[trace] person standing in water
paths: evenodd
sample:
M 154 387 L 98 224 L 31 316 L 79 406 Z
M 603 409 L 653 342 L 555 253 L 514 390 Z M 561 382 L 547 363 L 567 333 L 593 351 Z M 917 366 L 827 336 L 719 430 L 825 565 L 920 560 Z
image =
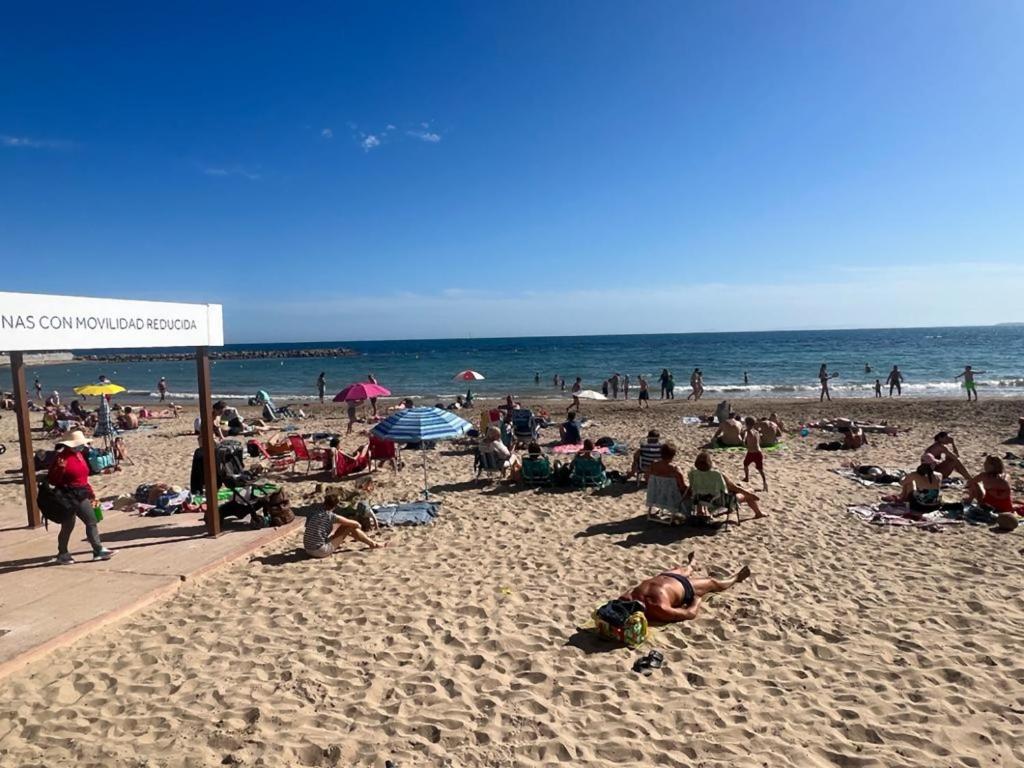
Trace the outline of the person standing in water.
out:
M 749 380 L 748 373 L 744 370 L 743 377 L 743 384 L 745 385 L 749 385 Z
M 976 384 L 974 380 L 974 375 L 987 373 L 984 371 L 977 371 L 973 370 L 971 365 L 966 365 L 963 372 L 956 376 L 956 381 L 963 377 L 963 386 L 967 394 L 967 399 L 970 403 L 972 392 L 974 401 L 977 402 L 977 395 Z
M 540 383 L 540 376 L 539 372 L 535 372 L 535 376 L 534 379 L 535 385 L 539 385 Z
M 831 402 L 829 383 L 829 381 L 839 375 L 835 373 L 829 374 L 826 363 L 822 363 L 818 376 L 821 388 L 819 403 L 827 398 Z
M 629 399 L 630 379 L 629 375 L 627 374 L 623 376 L 622 387 L 623 385 L 623 397 L 626 401 Z
M 320 403 L 324 403 L 326 390 L 326 377 L 325 372 L 321 371 L 316 382 L 316 386 Z
M 904 379 L 903 375 L 899 370 L 897 365 L 894 365 L 887 379 L 887 383 L 889 387 L 889 397 L 892 397 L 894 388 L 896 390 L 897 394 L 901 396 L 901 385 Z
M 36 395 L 36 399 L 41 399 L 42 386 L 40 381 L 38 377 L 35 377 L 34 383 L 34 387 Z
M 647 380 L 642 375 L 638 375 L 638 384 L 639 388 L 638 397 L 638 404 L 640 409 L 647 408 L 649 409 L 649 388 Z
M 159 395 L 159 400 L 164 403 L 167 391 L 167 383 L 165 377 L 161 377 L 158 382 L 157 388 Z

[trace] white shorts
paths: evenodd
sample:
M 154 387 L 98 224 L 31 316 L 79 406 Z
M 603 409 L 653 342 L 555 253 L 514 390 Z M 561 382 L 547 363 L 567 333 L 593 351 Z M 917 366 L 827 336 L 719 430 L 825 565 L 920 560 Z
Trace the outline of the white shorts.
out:
M 335 546 L 332 542 L 328 541 L 321 547 L 317 549 L 305 549 L 306 553 L 311 557 L 316 558 L 325 558 L 335 553 Z

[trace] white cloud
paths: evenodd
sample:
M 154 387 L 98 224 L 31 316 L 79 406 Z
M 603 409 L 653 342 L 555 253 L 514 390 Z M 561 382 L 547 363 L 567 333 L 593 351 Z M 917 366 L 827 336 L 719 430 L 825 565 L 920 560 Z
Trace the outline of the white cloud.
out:
M 361 145 L 365 152 L 380 146 L 381 141 L 375 134 L 368 134 L 361 139 Z
M 407 135 L 428 143 L 437 143 L 441 141 L 441 134 L 424 129 L 415 129 L 413 130 L 407 131 Z
M 323 128 L 320 132 L 321 137 L 328 139 L 333 139 L 334 136 L 332 128 Z
M 260 174 L 255 172 L 249 171 L 241 167 L 236 166 L 232 167 L 204 167 L 202 171 L 204 175 L 216 177 L 226 177 L 235 176 L 251 180 L 257 180 L 261 178 Z
M 73 142 L 65 140 L 39 139 L 27 137 L 20 137 L 8 135 L 0 135 L 0 146 L 11 148 L 54 149 L 67 149 L 73 147 Z

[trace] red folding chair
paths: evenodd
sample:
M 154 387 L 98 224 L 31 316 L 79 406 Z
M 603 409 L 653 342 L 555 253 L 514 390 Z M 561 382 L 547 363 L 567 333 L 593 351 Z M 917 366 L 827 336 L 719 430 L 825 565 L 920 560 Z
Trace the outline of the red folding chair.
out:
M 322 448 L 314 447 L 310 449 L 302 436 L 292 434 L 287 438 L 295 457 L 295 463 L 305 461 L 307 465 L 306 472 L 310 472 L 315 461 L 319 464 L 318 469 L 322 465 L 325 459 L 329 454 L 327 450 Z
M 371 433 L 369 439 L 369 445 L 370 455 L 372 459 L 378 462 L 378 468 L 382 464 L 387 461 L 396 472 L 398 470 L 399 450 L 398 443 L 383 439 Z
M 250 439 L 248 445 L 255 446 L 262 459 L 266 461 L 269 465 L 269 469 L 275 471 L 283 471 L 294 467 L 296 460 L 294 453 L 276 456 L 270 454 L 260 440 Z

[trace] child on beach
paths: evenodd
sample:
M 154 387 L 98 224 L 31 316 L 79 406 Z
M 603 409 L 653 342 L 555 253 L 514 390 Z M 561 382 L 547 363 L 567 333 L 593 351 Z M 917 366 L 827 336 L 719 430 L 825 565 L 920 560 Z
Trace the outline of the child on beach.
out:
M 963 378 L 963 386 L 966 392 L 969 403 L 973 392 L 975 403 L 977 400 L 977 395 L 976 384 L 974 380 L 974 375 L 987 373 L 984 371 L 973 371 L 971 365 L 966 365 L 963 372 L 959 374 L 954 378 L 958 379 Z
M 745 428 L 743 436 L 746 453 L 743 461 L 744 481 L 749 483 L 749 468 L 752 463 L 762 477 L 764 491 L 769 490 L 764 469 L 764 455 L 761 449 L 761 436 L 757 428 L 755 418 L 748 416 L 745 420 Z
M 874 389 L 876 398 L 882 398 L 882 387 L 880 379 L 876 379 Z
M 339 497 L 333 493 L 325 496 L 323 505 L 312 510 L 307 517 L 305 525 L 303 544 L 304 549 L 309 556 L 316 558 L 324 558 L 336 553 L 341 542 L 350 537 L 365 544 L 371 549 L 381 548 L 387 545 L 374 542 L 364 533 L 359 522 L 339 515 L 335 511 L 339 505 Z M 333 524 L 338 525 L 332 534 L 331 529 Z
M 640 409 L 646 408 L 650 409 L 649 398 L 649 386 L 647 381 L 641 374 L 638 378 L 639 391 L 638 394 L 638 404 Z

